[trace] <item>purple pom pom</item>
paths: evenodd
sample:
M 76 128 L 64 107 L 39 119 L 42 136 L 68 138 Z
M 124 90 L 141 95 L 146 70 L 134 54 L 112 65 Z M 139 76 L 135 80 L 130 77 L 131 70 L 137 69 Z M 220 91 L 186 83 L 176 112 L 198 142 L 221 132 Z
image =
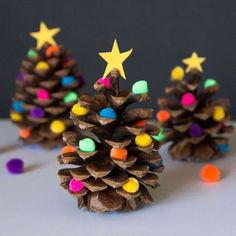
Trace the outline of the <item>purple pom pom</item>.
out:
M 24 164 L 22 160 L 17 158 L 13 159 L 12 159 L 7 162 L 6 167 L 8 171 L 9 172 L 13 174 L 18 174 L 22 173 L 24 168 Z
M 24 80 L 24 75 L 21 71 L 17 76 L 17 80 L 22 81 Z
M 45 114 L 45 112 L 40 108 L 36 107 L 32 109 L 31 108 L 30 115 L 34 118 L 40 118 L 44 116 Z
M 202 128 L 197 124 L 194 124 L 190 127 L 189 132 L 190 136 L 194 137 L 198 137 L 202 136 L 203 132 Z

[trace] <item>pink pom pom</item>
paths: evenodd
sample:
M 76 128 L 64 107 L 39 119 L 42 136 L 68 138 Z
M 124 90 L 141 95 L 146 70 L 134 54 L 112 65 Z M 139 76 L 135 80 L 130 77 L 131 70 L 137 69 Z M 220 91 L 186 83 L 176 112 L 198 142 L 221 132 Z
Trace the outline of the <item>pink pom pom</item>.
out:
M 84 187 L 84 185 L 82 181 L 74 179 L 75 178 L 72 178 L 69 183 L 69 190 L 74 193 L 80 192 Z
M 45 100 L 49 99 L 49 94 L 47 90 L 43 89 L 39 89 L 37 92 L 37 99 L 41 100 Z
M 108 77 L 104 78 L 100 78 L 98 79 L 98 83 L 103 84 L 107 89 L 111 88 L 110 78 Z
M 182 106 L 186 107 L 187 106 L 191 106 L 195 104 L 196 100 L 195 96 L 191 93 L 185 93 L 182 97 L 181 101 L 182 105 Z

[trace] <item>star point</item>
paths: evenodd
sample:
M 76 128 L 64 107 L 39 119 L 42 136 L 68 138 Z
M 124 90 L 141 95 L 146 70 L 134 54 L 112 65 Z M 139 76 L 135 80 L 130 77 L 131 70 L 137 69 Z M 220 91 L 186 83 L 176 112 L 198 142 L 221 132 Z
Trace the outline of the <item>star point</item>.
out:
M 55 28 L 49 29 L 45 23 L 44 22 L 40 22 L 40 28 L 38 32 L 34 32 L 30 33 L 31 36 L 37 40 L 37 49 L 40 49 L 45 43 L 49 43 L 51 45 L 57 45 L 57 44 L 53 37 L 60 32 L 60 28 Z
M 183 59 L 182 62 L 187 65 L 186 72 L 188 72 L 192 69 L 196 69 L 200 71 L 201 73 L 203 70 L 201 64 L 207 59 L 203 57 L 199 57 L 197 53 L 195 52 L 193 52 L 191 56 L 191 57 Z
M 118 44 L 116 39 L 115 38 L 111 52 L 103 52 L 98 54 L 107 62 L 107 64 L 103 77 L 104 79 L 112 70 L 113 69 L 117 69 L 122 77 L 125 79 L 126 79 L 125 73 L 123 67 L 123 62 L 129 57 L 132 52 L 133 48 L 128 51 L 121 53 L 120 52 Z

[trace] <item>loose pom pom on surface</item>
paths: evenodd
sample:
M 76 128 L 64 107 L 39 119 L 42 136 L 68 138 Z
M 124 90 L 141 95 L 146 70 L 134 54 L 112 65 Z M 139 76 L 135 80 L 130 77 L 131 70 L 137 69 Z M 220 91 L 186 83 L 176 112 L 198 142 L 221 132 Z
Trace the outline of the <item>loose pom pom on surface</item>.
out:
M 50 125 L 50 129 L 52 133 L 59 134 L 65 131 L 66 128 L 64 123 L 62 121 L 58 120 L 53 120 L 55 121 L 52 121 Z
M 176 66 L 171 72 L 171 79 L 174 80 L 183 80 L 185 73 L 184 74 L 184 69 L 182 67 L 178 66 Z
M 92 140 L 94 139 L 89 138 L 85 138 L 79 141 L 79 149 L 83 152 L 92 152 L 96 151 L 96 145 L 94 141 Z
M 79 104 L 75 104 L 74 106 L 73 104 L 72 110 L 73 114 L 75 114 L 77 116 L 83 116 L 87 114 L 88 114 L 89 110 L 89 109 L 86 108 L 78 105 Z
M 143 94 L 148 93 L 149 89 L 148 91 L 148 85 L 147 81 L 143 80 L 141 80 L 136 82 L 135 82 L 132 87 L 132 93 L 139 95 L 139 94 Z
M 147 147 L 152 144 L 152 138 L 146 133 L 142 133 L 144 134 L 137 135 L 135 139 L 135 142 L 137 146 L 141 147 L 145 148 L 143 147 Z
M 138 191 L 139 189 L 139 183 L 137 179 L 133 177 L 131 177 L 127 180 L 129 181 L 121 187 L 127 192 L 130 193 L 134 193 Z
M 99 112 L 99 115 L 104 118 L 115 119 L 117 118 L 117 115 L 114 109 L 112 108 L 108 107 L 103 109 Z
M 23 173 L 24 168 L 24 164 L 22 160 L 17 158 L 13 159 L 12 159 L 7 162 L 6 167 L 9 173 L 15 174 L 19 174 Z
M 219 181 L 221 177 L 221 173 L 220 171 L 215 165 L 211 164 L 206 164 L 206 166 L 205 164 L 201 170 L 200 175 L 200 176 L 202 180 L 202 181 L 210 183 L 218 182 Z

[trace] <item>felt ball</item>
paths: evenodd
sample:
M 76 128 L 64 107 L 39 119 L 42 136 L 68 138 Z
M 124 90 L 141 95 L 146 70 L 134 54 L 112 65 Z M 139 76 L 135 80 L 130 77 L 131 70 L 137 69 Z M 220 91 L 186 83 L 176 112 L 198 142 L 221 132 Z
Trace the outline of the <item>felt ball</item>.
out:
M 111 85 L 110 78 L 108 77 L 104 78 L 100 78 L 98 79 L 98 83 L 104 85 L 104 87 L 106 87 L 108 89 L 112 88 L 111 87 Z
M 25 104 L 21 101 L 14 101 L 12 105 L 12 108 L 16 111 L 20 113 L 26 112 L 25 111 L 25 110 L 23 106 Z
M 202 128 L 197 124 L 196 123 L 192 124 L 192 125 L 189 129 L 189 133 L 191 137 L 199 137 L 203 135 L 203 131 Z
M 43 89 L 39 89 L 37 92 L 37 99 L 41 100 L 45 100 L 49 99 L 49 94 L 47 90 Z
M 61 82 L 62 86 L 67 87 L 71 85 L 75 82 L 75 77 L 73 76 L 64 76 L 61 80 Z
M 221 173 L 220 171 L 215 165 L 211 164 L 207 164 L 205 165 L 204 165 L 200 172 L 200 176 L 202 180 L 202 181 L 212 183 L 219 181 L 221 177 Z
M 69 145 L 68 145 L 64 147 L 63 147 L 61 151 L 61 153 L 62 155 L 68 153 L 72 153 L 77 151 L 77 148 L 73 146 Z
M 140 120 L 136 122 L 135 122 L 133 126 L 139 128 L 137 127 L 142 127 L 146 126 L 147 122 L 146 120 Z
M 10 119 L 13 121 L 18 122 L 22 121 L 22 115 L 18 113 L 14 112 L 11 112 L 10 115 Z
M 96 151 L 96 145 L 94 141 L 92 140 L 94 139 L 89 138 L 85 138 L 79 141 L 79 149 L 83 152 L 92 152 Z
M 225 153 L 229 152 L 229 144 L 225 143 L 226 144 L 217 144 L 217 150 L 221 153 Z
M 174 80 L 183 80 L 184 76 L 185 72 L 184 74 L 184 69 L 182 67 L 178 66 L 176 66 L 171 72 L 171 79 Z
M 73 92 L 70 92 L 66 94 L 63 100 L 64 100 L 65 103 L 69 103 L 77 101 L 78 97 L 77 93 Z
M 31 58 L 36 58 L 38 55 L 37 51 L 33 49 L 30 49 L 27 54 L 28 57 Z
M 123 190 L 124 190 L 129 193 L 136 193 L 139 189 L 139 183 L 137 179 L 133 177 L 130 177 L 128 180 L 128 182 L 122 186 Z
M 50 67 L 48 63 L 44 61 L 41 61 L 37 63 L 35 67 L 36 70 L 48 70 Z
M 113 108 L 107 107 L 108 108 L 103 108 L 99 113 L 100 116 L 104 118 L 115 119 L 117 118 L 117 115 L 114 109 Z
M 23 161 L 20 159 L 17 158 L 9 160 L 6 164 L 6 167 L 9 173 L 16 174 L 18 174 L 23 173 L 24 165 Z
M 158 121 L 163 122 L 165 122 L 169 120 L 171 116 L 169 111 L 165 110 L 160 110 L 159 113 L 158 111 L 156 116 Z
M 195 94 L 190 93 L 186 93 L 182 96 L 181 101 L 182 106 L 183 106 L 185 107 L 194 105 L 196 101 L 196 99 L 194 95 Z
M 59 52 L 60 48 L 58 45 L 51 45 L 53 46 L 49 46 L 46 50 L 46 55 L 49 57 L 53 55 L 55 53 Z
M 149 89 L 148 90 L 148 85 L 147 81 L 143 80 L 141 80 L 136 82 L 135 82 L 132 87 L 132 93 L 139 95 L 139 94 L 143 94 L 148 93 Z
M 72 60 L 72 58 L 70 57 L 65 58 L 63 61 L 64 66 L 65 65 L 69 64 Z
M 73 114 L 75 114 L 77 116 L 83 116 L 87 114 L 88 114 L 89 111 L 90 110 L 77 104 L 75 104 L 74 106 L 73 104 L 72 110 Z
M 69 190 L 73 193 L 77 193 L 81 191 L 82 189 L 83 191 L 84 186 L 83 182 L 79 180 L 77 180 L 74 178 L 72 178 L 69 183 Z
M 143 133 L 143 134 L 138 135 L 135 137 L 135 141 L 136 145 L 143 148 L 147 147 L 152 144 L 152 138 L 147 133 Z
M 62 121 L 58 120 L 53 120 L 55 121 L 52 121 L 50 125 L 50 129 L 52 133 L 59 134 L 65 131 L 66 128 L 64 123 Z
M 217 84 L 216 80 L 212 79 L 207 79 L 204 84 L 204 88 L 206 89 L 210 87 L 216 86 Z
M 128 158 L 127 157 L 128 153 L 126 148 L 115 148 L 113 147 L 110 152 L 110 157 L 113 159 L 124 161 Z
M 225 112 L 224 108 L 220 106 L 216 106 L 215 108 L 214 106 L 213 118 L 214 120 L 220 122 L 218 121 L 222 121 L 225 117 Z
M 20 137 L 25 139 L 29 137 L 30 135 L 30 130 L 26 129 L 22 129 L 19 131 L 19 135 Z
M 16 79 L 19 81 L 23 81 L 24 79 L 24 73 L 21 72 L 18 74 Z
M 153 136 L 153 137 L 156 141 L 161 142 L 164 140 L 163 129 L 164 128 L 161 128 L 159 133 L 157 135 Z
M 45 113 L 43 109 L 39 107 L 35 107 L 31 109 L 30 112 L 31 117 L 36 118 L 40 118 L 44 117 Z

